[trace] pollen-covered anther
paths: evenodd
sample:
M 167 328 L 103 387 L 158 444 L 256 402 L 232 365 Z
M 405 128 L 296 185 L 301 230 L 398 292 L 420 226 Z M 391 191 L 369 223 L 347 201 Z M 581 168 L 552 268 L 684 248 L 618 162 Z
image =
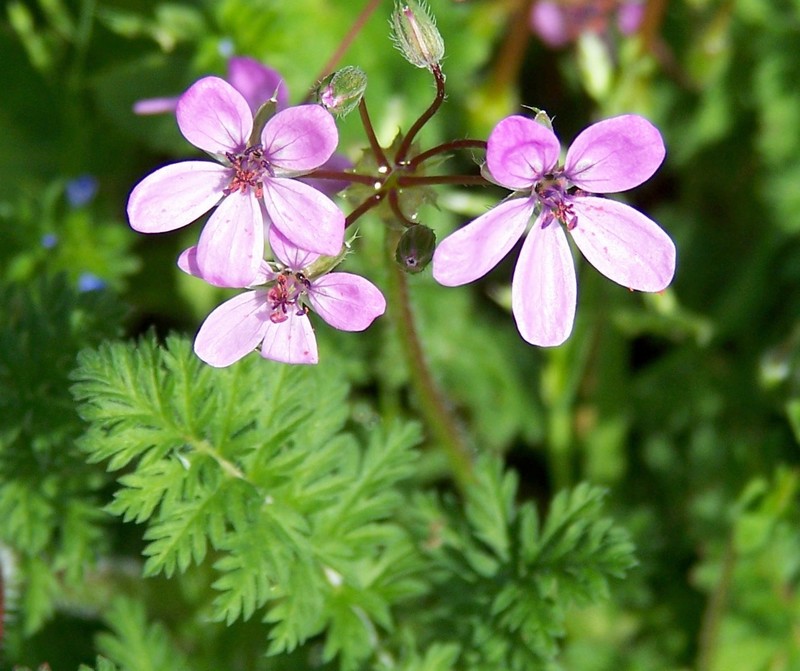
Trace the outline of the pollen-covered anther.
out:
M 230 182 L 223 192 L 226 196 L 235 192 L 246 193 L 249 188 L 253 189 L 256 197 L 260 199 L 263 195 L 263 174 L 270 171 L 268 163 L 263 157 L 263 151 L 259 145 L 248 147 L 242 154 L 234 154 L 230 153 L 226 155 L 234 172 Z
M 278 275 L 275 285 L 268 290 L 267 297 L 271 308 L 270 321 L 277 324 L 287 320 L 293 309 L 298 317 L 308 313 L 308 308 L 300 303 L 300 298 L 308 292 L 309 281 L 300 273 L 284 273 Z

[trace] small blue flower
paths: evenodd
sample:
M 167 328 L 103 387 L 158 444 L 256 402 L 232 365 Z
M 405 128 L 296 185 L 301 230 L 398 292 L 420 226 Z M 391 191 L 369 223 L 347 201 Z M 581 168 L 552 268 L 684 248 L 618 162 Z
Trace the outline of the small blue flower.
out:
M 79 276 L 77 283 L 77 288 L 80 293 L 100 290 L 106 288 L 106 282 L 101 278 L 90 272 L 86 271 Z
M 98 181 L 93 175 L 85 174 L 71 180 L 66 183 L 66 197 L 70 206 L 74 208 L 78 208 L 88 204 L 94 199 L 98 189 Z
M 41 238 L 40 242 L 41 246 L 45 249 L 51 249 L 55 247 L 58 243 L 58 236 L 53 233 L 45 233 Z

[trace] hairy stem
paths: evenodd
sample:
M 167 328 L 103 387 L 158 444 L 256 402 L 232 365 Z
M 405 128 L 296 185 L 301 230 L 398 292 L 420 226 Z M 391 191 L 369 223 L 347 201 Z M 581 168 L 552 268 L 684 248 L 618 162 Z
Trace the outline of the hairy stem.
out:
M 442 392 L 434 379 L 417 332 L 408 289 L 407 275 L 394 260 L 394 253 L 399 237 L 398 231 L 386 231 L 386 262 L 388 266 L 388 292 L 390 313 L 400 339 L 402 350 L 407 362 L 412 387 L 417 397 L 423 418 L 432 436 L 441 446 L 449 460 L 453 477 L 459 489 L 463 492 L 474 479 L 473 456 L 465 441 L 460 428 Z
M 402 164 L 405 160 L 412 143 L 418 133 L 431 118 L 435 115 L 445 98 L 445 78 L 440 66 L 433 66 L 432 69 L 436 84 L 436 96 L 431 104 L 416 121 L 403 139 L 395 156 L 395 164 Z
M 371 16 L 381 4 L 383 0 L 368 0 L 368 1 L 335 51 L 322 68 L 314 82 L 318 82 L 333 71 Z
M 345 229 L 351 225 L 359 218 L 367 212 L 381 203 L 384 197 L 384 192 L 379 192 L 368 198 L 355 208 L 345 219 Z
M 377 180 L 375 176 L 351 172 L 334 170 L 319 169 L 310 173 L 302 175 L 303 178 L 309 178 L 326 180 L 345 181 L 354 182 L 372 186 Z
M 383 150 L 377 139 L 366 104 L 365 99 L 362 97 L 359 102 L 358 108 L 361 120 L 368 140 L 379 170 L 388 171 L 389 163 Z
M 698 642 L 697 671 L 710 671 L 714 666 L 714 659 L 723 615 L 727 604 L 736 561 L 736 553 L 732 533 L 726 544 L 722 561 L 722 571 L 714 590 L 710 596 L 702 619 Z
M 485 150 L 487 146 L 486 141 L 474 139 L 463 139 L 443 143 L 421 153 L 417 155 L 407 163 L 410 170 L 416 169 L 423 161 L 435 156 L 466 148 L 475 148 Z
M 486 179 L 479 175 L 442 175 L 422 176 L 404 175 L 397 178 L 397 185 L 401 187 L 410 187 L 417 186 L 446 184 L 472 186 L 485 186 L 489 184 Z

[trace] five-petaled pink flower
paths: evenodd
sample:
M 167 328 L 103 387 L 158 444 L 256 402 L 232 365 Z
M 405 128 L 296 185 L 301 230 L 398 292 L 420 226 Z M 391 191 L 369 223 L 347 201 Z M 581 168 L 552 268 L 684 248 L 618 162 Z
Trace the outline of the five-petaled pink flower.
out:
M 661 164 L 666 153 L 659 131 L 644 118 L 634 115 L 623 115 L 595 123 L 580 133 L 569 148 L 563 167 L 558 166 L 560 144 L 554 133 L 539 122 L 518 115 L 503 119 L 488 137 L 487 168 L 496 183 L 525 195 L 504 201 L 442 241 L 433 256 L 434 279 L 447 286 L 463 285 L 484 275 L 505 256 L 524 233 L 532 214 L 539 213 L 522 247 L 512 280 L 512 309 L 520 334 L 528 343 L 552 347 L 565 341 L 572 329 L 577 297 L 576 275 L 565 228 L 587 260 L 606 277 L 630 289 L 658 293 L 670 284 L 675 270 L 675 245 L 665 232 L 648 217 L 620 202 L 590 195 L 626 191 L 646 181 Z
M 197 263 L 207 281 L 228 286 L 248 286 L 257 275 L 263 256 L 266 225 L 276 226 L 297 247 L 321 254 L 336 255 L 341 250 L 344 236 L 344 214 L 326 195 L 294 178 L 312 171 L 330 159 L 338 143 L 338 132 L 332 116 L 319 105 L 303 105 L 282 110 L 267 121 L 256 143 L 250 144 L 254 116 L 245 98 L 227 82 L 217 77 L 207 77 L 198 81 L 181 96 L 176 111 L 178 125 L 185 138 L 195 146 L 215 156 L 222 165 L 205 161 L 185 161 L 165 166 L 144 178 L 133 190 L 128 201 L 128 216 L 132 228 L 143 233 L 165 232 L 187 225 L 216 206 L 201 234 L 197 247 Z
M 379 289 L 365 278 L 347 272 L 332 272 L 315 276 L 311 266 L 320 256 L 293 246 L 275 227 L 269 233 L 270 248 L 278 262 L 277 269 L 262 261 L 258 275 L 250 284 L 264 286 L 238 295 L 222 304 L 210 313 L 197 334 L 194 346 L 195 352 L 202 360 L 215 367 L 228 366 L 260 346 L 261 355 L 266 358 L 292 364 L 315 364 L 318 360 L 316 340 L 308 315 L 309 307 L 334 328 L 347 331 L 362 331 L 386 310 L 386 302 Z M 197 248 L 191 247 L 179 257 L 179 265 L 185 272 L 206 279 L 197 264 Z

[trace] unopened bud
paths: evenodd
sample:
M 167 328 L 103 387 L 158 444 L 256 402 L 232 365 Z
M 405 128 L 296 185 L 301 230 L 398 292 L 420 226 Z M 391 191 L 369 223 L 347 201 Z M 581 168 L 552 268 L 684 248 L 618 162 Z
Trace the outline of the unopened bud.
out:
M 330 112 L 338 116 L 344 116 L 357 107 L 367 87 L 367 76 L 360 68 L 353 66 L 347 66 L 325 77 L 318 85 L 315 92 L 317 101 Z
M 537 108 L 530 108 L 535 112 L 534 121 L 544 126 L 550 130 L 553 131 L 552 119 L 550 117 L 545 111 Z
M 396 260 L 407 273 L 418 273 L 425 269 L 432 259 L 436 244 L 436 237 L 434 231 L 426 226 L 420 224 L 411 226 L 405 230 L 399 241 L 396 251 Z
M 417 67 L 431 69 L 439 66 L 444 55 L 444 42 L 436 26 L 435 20 L 425 3 L 414 0 L 403 2 L 396 0 L 391 20 L 394 43 L 408 61 Z

